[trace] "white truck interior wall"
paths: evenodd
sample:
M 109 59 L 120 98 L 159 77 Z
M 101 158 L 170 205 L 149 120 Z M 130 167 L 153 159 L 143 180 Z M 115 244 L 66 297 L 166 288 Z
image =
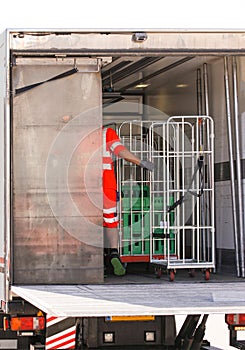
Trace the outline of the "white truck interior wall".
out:
M 217 59 L 212 60 L 212 64 L 208 64 L 209 93 L 210 115 L 214 118 L 215 126 L 215 163 L 229 162 L 229 157 L 227 131 L 226 108 L 224 81 L 224 64 L 223 57 L 217 57 Z M 193 82 L 192 86 L 187 89 L 179 89 L 175 95 L 165 90 L 160 90 L 156 93 L 150 94 L 146 96 L 147 105 L 151 106 L 160 110 L 168 115 L 182 115 L 195 114 L 197 107 L 196 78 L 196 71 L 194 70 L 191 78 Z M 217 248 L 224 249 L 234 249 L 233 236 L 233 231 L 232 208 L 230 189 L 230 181 L 220 181 L 215 183 L 216 219 Z M 245 111 L 245 105 L 244 98 L 245 90 L 245 75 L 243 72 L 240 84 L 240 101 L 244 101 L 240 105 L 241 111 Z M 245 59 L 240 59 L 239 64 L 240 70 L 244 71 L 245 67 Z M 245 112 L 242 115 L 242 123 L 245 124 Z M 243 136 L 243 150 L 245 150 L 244 141 Z M 243 159 L 245 152 L 243 151 Z
M 209 88 L 210 96 L 210 114 L 213 116 L 215 124 L 215 164 L 221 164 L 229 161 L 228 137 L 227 130 L 227 118 L 226 105 L 224 81 L 224 62 L 223 58 L 220 58 L 210 66 L 210 84 Z M 222 249 L 234 249 L 234 239 L 233 224 L 232 211 L 231 192 L 230 181 L 215 181 L 215 195 L 216 209 L 215 213 L 216 239 L 216 247 Z M 223 175 L 222 172 L 223 167 L 218 166 L 218 169 L 221 169 L 221 179 Z
M 177 95 L 176 92 L 176 88 L 174 94 L 172 91 L 168 91 L 168 87 L 160 88 L 156 91 L 148 93 L 146 92 L 146 96 L 145 100 L 147 106 L 156 108 L 157 109 L 169 116 L 178 115 L 192 115 L 197 113 L 196 90 L 196 71 L 191 72 L 187 78 L 185 76 L 180 76 L 180 83 L 185 83 L 186 79 L 190 80 L 194 83 L 185 87 L 181 88 L 181 87 L 177 89 Z M 150 115 L 148 115 L 148 119 L 152 119 Z
M 224 62 L 222 58 L 210 66 L 211 83 L 210 88 L 211 115 L 214 117 L 215 125 L 215 163 L 229 162 L 229 157 L 227 125 L 227 119 L 225 93 L 224 82 Z M 234 249 L 232 206 L 230 180 L 226 181 L 220 181 L 215 183 L 216 211 L 217 247 L 223 249 Z M 245 66 L 245 59 L 242 57 L 237 57 L 238 89 L 239 121 L 241 153 L 242 160 L 244 159 L 245 153 L 245 105 L 244 97 L 245 91 L 245 76 L 244 72 Z M 231 58 L 229 62 L 230 92 L 231 108 L 233 128 L 234 130 L 233 104 L 232 75 Z M 233 149 L 235 155 L 235 143 Z M 243 189 L 244 187 L 244 179 L 243 181 Z
M 103 124 L 106 125 L 112 123 L 120 123 L 128 119 L 131 120 L 132 118 L 132 114 L 134 114 L 133 119 L 137 120 L 141 120 L 142 118 L 143 110 L 142 101 L 142 97 L 140 96 L 128 96 L 127 98 L 117 103 L 110 104 L 108 105 L 104 105 L 103 110 Z
M 229 156 L 227 132 L 226 104 L 225 96 L 224 79 L 224 62 L 222 57 L 212 64 L 209 68 L 209 89 L 210 111 L 210 115 L 214 118 L 215 126 L 215 163 L 227 162 L 229 160 Z

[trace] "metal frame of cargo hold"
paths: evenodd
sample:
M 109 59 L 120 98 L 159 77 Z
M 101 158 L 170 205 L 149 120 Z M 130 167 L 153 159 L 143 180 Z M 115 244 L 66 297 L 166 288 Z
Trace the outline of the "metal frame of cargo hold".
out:
M 172 117 L 165 121 L 132 121 L 122 123 L 119 129 L 119 135 L 126 146 L 141 159 L 151 159 L 156 167 L 153 173 L 120 159 L 118 170 L 118 189 L 122 197 L 119 203 L 120 232 L 120 251 L 122 262 L 138 262 L 149 261 L 155 265 L 157 274 L 161 275 L 163 267 L 170 272 L 170 280 L 174 279 L 175 270 L 181 268 L 189 269 L 193 274 L 193 269 L 198 268 L 205 269 L 205 279 L 209 279 L 210 269 L 215 267 L 214 240 L 213 152 L 213 143 L 214 135 L 212 118 L 206 116 Z

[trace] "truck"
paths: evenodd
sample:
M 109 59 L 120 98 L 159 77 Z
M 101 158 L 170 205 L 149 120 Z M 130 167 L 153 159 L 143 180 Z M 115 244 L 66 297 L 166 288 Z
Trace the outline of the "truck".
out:
M 205 336 L 205 328 L 210 318 L 222 314 L 231 347 L 245 350 L 244 247 L 244 144 L 245 137 L 244 100 L 245 30 L 138 30 L 8 29 L 0 35 L 0 157 L 1 161 L 0 174 L 0 349 L 193 349 L 218 349 Z M 165 265 L 151 258 L 153 234 L 141 243 L 130 241 L 125 255 L 124 246 L 120 248 L 127 272 L 125 276 L 118 278 L 105 271 L 102 216 L 103 206 L 102 177 L 102 128 L 108 126 L 118 129 L 126 123 L 126 131 L 120 135 L 128 142 L 132 123 L 149 123 L 180 130 L 176 117 L 193 127 L 189 120 L 195 119 L 198 128 L 202 129 L 207 120 L 214 121 L 214 129 L 205 129 L 205 136 L 214 146 L 207 150 L 203 147 L 202 134 L 187 135 L 188 144 L 198 143 L 203 159 L 208 157 L 211 163 L 196 168 L 195 203 L 190 202 L 193 211 L 199 204 L 202 208 L 188 232 L 179 223 L 178 234 L 182 237 L 170 245 L 169 240 L 177 237 L 175 225 L 170 227 L 170 233 L 160 237 L 162 230 L 155 233 L 172 263 L 182 257 L 179 265 Z M 180 207 L 187 204 L 185 193 L 193 192 L 188 185 L 179 199 L 178 186 L 168 190 L 167 195 L 174 192 L 173 213 L 168 215 L 170 224 L 180 215 Z M 179 157 L 174 173 L 180 174 L 179 188 L 185 181 L 182 168 L 177 167 L 188 154 L 170 147 L 171 158 L 165 158 L 170 165 Z M 124 178 L 131 179 L 132 172 L 126 164 Z M 146 194 L 152 182 L 147 178 L 143 184 Z M 124 212 L 120 225 L 133 218 Z M 206 228 L 202 224 L 203 216 L 213 223 Z M 195 233 L 197 224 L 202 236 L 189 235 L 190 229 Z M 205 206 L 198 190 L 207 194 Z M 191 264 L 186 264 L 186 256 L 196 257 Z M 187 137 L 174 134 L 173 138 L 176 142 Z M 148 205 L 148 197 L 140 194 L 140 200 Z M 176 322 L 184 315 L 185 319 L 179 327 Z M 166 154 L 161 147 L 157 155 L 162 157 Z M 128 203 L 133 200 L 133 192 L 129 192 Z M 134 253 L 140 247 L 145 247 L 143 253 Z M 156 212 L 151 210 L 150 226 Z M 206 257 L 202 263 L 202 243 Z M 117 177 L 122 168 L 118 160 Z M 194 148 L 190 156 L 198 156 Z M 166 262 L 166 257 L 161 255 L 160 261 Z M 120 245 L 124 241 L 120 230 Z M 138 215 L 133 224 L 138 225 Z M 132 169 L 138 177 L 138 170 Z M 172 253 L 178 248 L 180 253 Z

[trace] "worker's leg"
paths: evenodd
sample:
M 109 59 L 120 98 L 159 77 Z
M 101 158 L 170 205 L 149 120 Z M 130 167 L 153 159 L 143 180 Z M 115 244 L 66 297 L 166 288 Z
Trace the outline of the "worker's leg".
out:
M 103 221 L 104 231 L 104 247 L 109 249 L 110 260 L 114 270 L 114 275 L 121 276 L 125 274 L 125 269 L 121 262 L 118 250 L 118 218 L 116 212 L 116 194 L 114 190 L 108 189 L 104 190 L 104 202 L 103 215 L 104 223 Z
M 118 229 L 116 228 L 104 227 L 104 229 L 105 247 L 108 248 L 109 253 L 110 261 L 113 267 L 114 273 L 114 274 L 118 276 L 122 276 L 125 275 L 126 270 L 125 269 L 121 262 L 118 250 Z
M 117 227 L 114 228 L 104 227 L 104 229 L 105 245 L 103 245 L 107 248 L 118 248 L 118 231 Z

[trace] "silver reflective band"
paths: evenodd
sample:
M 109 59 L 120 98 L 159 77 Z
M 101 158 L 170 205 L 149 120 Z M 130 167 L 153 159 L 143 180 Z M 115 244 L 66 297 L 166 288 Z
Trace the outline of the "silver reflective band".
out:
M 109 223 L 113 223 L 118 221 L 118 216 L 117 216 L 113 218 L 104 218 L 104 222 Z
M 103 170 L 112 170 L 112 165 L 110 164 L 103 164 L 102 166 Z
M 103 209 L 103 213 L 108 214 L 115 213 L 117 209 L 116 207 L 114 207 L 107 209 Z
M 118 141 L 114 142 L 110 147 L 110 148 L 114 153 L 115 148 L 118 146 L 122 146 L 122 143 Z

